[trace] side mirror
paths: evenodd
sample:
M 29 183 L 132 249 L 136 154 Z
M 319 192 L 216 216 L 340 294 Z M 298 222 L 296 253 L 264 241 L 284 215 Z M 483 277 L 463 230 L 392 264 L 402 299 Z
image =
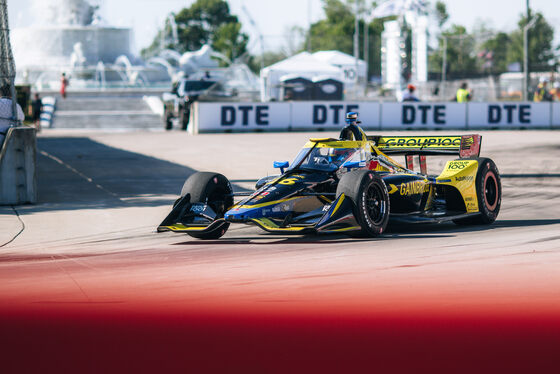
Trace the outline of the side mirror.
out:
M 274 161 L 274 165 L 273 163 L 274 168 L 279 168 L 282 174 L 284 173 L 284 169 L 290 166 L 288 161 Z
M 354 168 L 358 168 L 365 165 L 366 164 L 360 161 L 346 161 L 341 167 L 345 168 L 349 171 Z

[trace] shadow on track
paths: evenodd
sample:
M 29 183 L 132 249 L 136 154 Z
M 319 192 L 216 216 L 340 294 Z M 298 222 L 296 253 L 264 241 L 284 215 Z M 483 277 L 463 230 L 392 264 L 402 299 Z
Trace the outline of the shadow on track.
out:
M 265 232 L 261 235 L 231 238 L 227 238 L 220 240 L 204 240 L 192 239 L 175 243 L 173 245 L 191 246 L 204 245 L 237 245 L 241 244 L 260 245 L 274 245 L 283 244 L 288 245 L 337 243 L 341 244 L 365 242 L 375 242 L 387 240 L 404 239 L 419 239 L 452 238 L 463 232 L 472 232 L 485 231 L 511 227 L 523 227 L 540 226 L 560 224 L 560 219 L 539 219 L 535 220 L 497 220 L 493 225 L 484 225 L 458 226 L 452 223 L 434 224 L 420 224 L 405 226 L 389 226 L 388 230 L 382 236 L 375 238 L 354 238 L 349 236 L 337 234 L 326 234 L 299 236 L 281 236 Z
M 38 138 L 37 166 L 38 196 L 38 205 L 25 205 L 17 208 L 27 213 L 46 211 L 88 209 L 100 209 L 120 207 L 145 207 L 167 205 L 171 206 L 177 197 L 186 178 L 197 171 L 188 167 L 152 157 L 108 146 L 84 137 L 70 138 L 66 137 L 60 138 Z M 244 190 L 236 186 L 236 190 Z

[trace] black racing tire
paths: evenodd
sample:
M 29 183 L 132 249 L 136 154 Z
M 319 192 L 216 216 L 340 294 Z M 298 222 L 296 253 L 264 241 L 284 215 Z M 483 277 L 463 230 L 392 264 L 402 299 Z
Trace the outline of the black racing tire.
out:
M 164 113 L 164 117 L 163 119 L 165 130 L 172 130 L 173 125 L 172 120 L 172 118 L 166 110 Z
M 496 219 L 500 210 L 502 195 L 501 179 L 497 168 L 494 162 L 488 158 L 477 158 L 478 163 L 478 168 L 475 183 L 480 214 L 476 216 L 459 219 L 452 221 L 458 225 L 487 225 L 493 223 Z
M 354 215 L 361 228 L 357 236 L 376 237 L 384 232 L 389 221 L 390 205 L 389 195 L 385 184 L 379 175 L 369 170 L 356 170 L 343 175 L 338 185 L 336 194 L 338 196 L 343 193 L 353 202 L 354 208 Z
M 181 191 L 181 198 L 190 193 L 190 203 L 204 203 L 209 205 L 217 214 L 219 218 L 223 217 L 227 209 L 233 205 L 232 187 L 228 179 L 221 174 L 210 172 L 197 172 L 189 177 L 185 182 Z M 200 239 L 217 239 L 224 235 L 229 227 L 229 223 L 225 223 L 210 232 L 199 233 L 193 232 L 188 232 L 188 235 Z

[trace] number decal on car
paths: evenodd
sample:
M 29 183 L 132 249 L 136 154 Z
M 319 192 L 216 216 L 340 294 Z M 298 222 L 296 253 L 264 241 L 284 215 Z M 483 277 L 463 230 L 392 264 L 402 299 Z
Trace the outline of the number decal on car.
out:
M 304 179 L 304 177 L 299 175 L 295 175 L 289 178 L 286 178 L 280 181 L 279 184 L 286 185 L 292 185 L 299 181 L 300 179 Z

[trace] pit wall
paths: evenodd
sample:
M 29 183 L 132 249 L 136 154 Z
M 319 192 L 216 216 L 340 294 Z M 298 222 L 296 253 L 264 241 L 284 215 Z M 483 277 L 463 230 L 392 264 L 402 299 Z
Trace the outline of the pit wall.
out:
M 35 203 L 37 199 L 36 166 L 36 133 L 34 128 L 18 127 L 9 129 L 0 151 L 0 205 L 16 205 L 28 203 Z
M 359 113 L 363 128 L 367 130 L 463 130 L 473 129 L 480 130 L 503 129 L 547 129 L 560 128 L 560 103 L 506 102 L 476 102 L 465 104 L 451 102 L 435 103 L 431 102 L 405 103 L 355 102 L 283 102 L 249 103 L 213 103 L 197 102 L 191 114 L 191 125 L 188 130 L 192 133 L 262 131 L 314 131 L 318 130 L 333 131 L 339 130 L 344 124 L 345 112 L 354 111 Z

